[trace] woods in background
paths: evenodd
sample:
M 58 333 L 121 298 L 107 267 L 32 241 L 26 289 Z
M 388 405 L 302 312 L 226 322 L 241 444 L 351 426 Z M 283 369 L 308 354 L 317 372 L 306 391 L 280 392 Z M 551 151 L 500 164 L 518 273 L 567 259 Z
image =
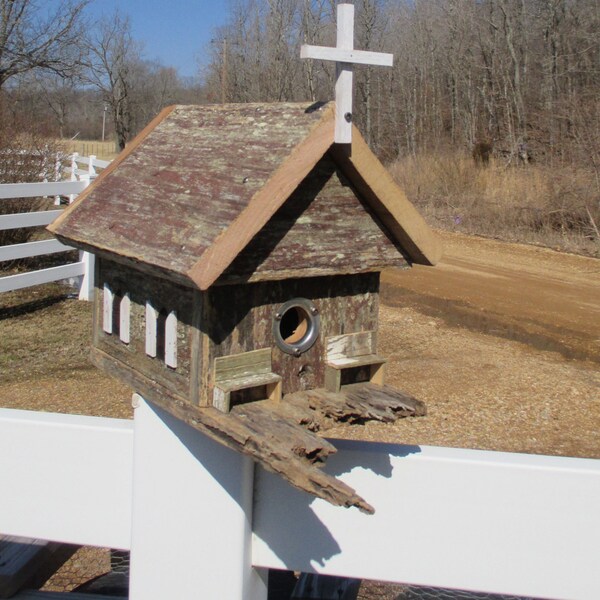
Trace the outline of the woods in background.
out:
M 598 160 L 600 110 L 598 96 L 600 77 L 600 7 L 595 0 L 356 0 L 356 48 L 395 53 L 394 69 L 356 67 L 355 118 L 366 139 L 386 158 L 456 147 L 471 150 L 478 143 L 492 144 L 496 152 L 522 160 L 588 161 L 591 148 Z M 321 61 L 298 61 L 300 44 L 335 45 L 335 0 L 238 0 L 231 5 L 229 23 L 219 31 L 219 39 L 228 43 L 215 45 L 206 84 L 208 96 L 217 102 L 223 93 L 232 102 L 327 99 L 333 96 L 334 66 Z
M 0 0 L 0 108 L 4 121 L 10 121 L 11 129 L 64 138 L 100 139 L 103 133 L 108 136 L 114 132 L 118 148 L 123 149 L 128 141 L 165 106 L 175 103 L 201 102 L 202 96 L 198 83 L 181 78 L 175 69 L 147 59 L 141 44 L 133 38 L 130 20 L 118 11 L 96 22 L 90 21 L 85 10 L 92 0 L 58 0 L 47 5 L 36 0 Z
M 521 161 L 600 162 L 600 35 L 600 4 L 595 0 L 356 0 L 355 47 L 395 54 L 394 69 L 355 68 L 355 120 L 367 140 L 384 159 L 459 147 L 470 153 L 478 144 L 490 146 L 494 154 Z M 333 98 L 334 66 L 323 61 L 299 60 L 300 44 L 335 45 L 335 0 L 233 0 L 229 3 L 227 24 L 215 32 L 210 59 L 197 82 L 185 81 L 174 68 L 147 60 L 143 46 L 132 37 L 130 19 L 118 12 L 98 22 L 89 22 L 84 11 L 90 0 L 59 0 L 51 12 L 43 11 L 36 0 L 0 0 L 0 71 L 0 91 L 15 120 L 35 114 L 54 135 L 100 138 L 103 110 L 106 105 L 110 124 L 121 148 L 163 107 L 171 103 L 323 100 Z
M 355 0 L 355 48 L 394 53 L 394 68 L 382 69 L 359 65 L 355 69 L 354 121 L 375 152 L 386 161 L 434 226 L 545 243 L 600 255 L 600 6 L 597 0 Z M 336 0 L 229 0 L 225 25 L 216 31 L 195 80 L 182 78 L 176 69 L 147 59 L 146 50 L 133 36 L 129 17 L 117 12 L 96 23 L 86 17 L 86 6 L 94 0 L 57 0 L 43 11 L 40 0 L 0 0 L 0 133 L 26 131 L 59 138 L 114 139 L 121 150 L 163 107 L 174 103 L 312 101 L 333 99 L 336 67 L 327 62 L 300 59 L 300 44 L 335 46 Z M 580 239 L 574 247 L 563 240 Z

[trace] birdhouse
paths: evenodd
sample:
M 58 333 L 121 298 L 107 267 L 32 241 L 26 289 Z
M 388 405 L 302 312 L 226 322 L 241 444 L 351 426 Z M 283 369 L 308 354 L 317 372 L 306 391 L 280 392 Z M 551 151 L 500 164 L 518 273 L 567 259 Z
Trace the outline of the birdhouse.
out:
M 422 403 L 384 384 L 385 359 L 377 351 L 379 274 L 383 268 L 435 263 L 441 253 L 436 238 L 355 129 L 351 145 L 334 144 L 334 105 L 277 103 L 170 107 L 160 114 L 49 229 L 62 241 L 96 255 L 93 361 L 166 410 L 228 446 L 245 453 L 300 488 L 339 504 L 373 509 L 349 487 L 316 468 L 335 448 L 317 434 L 340 421 L 362 423 L 372 418 L 390 422 L 399 417 L 425 413 Z

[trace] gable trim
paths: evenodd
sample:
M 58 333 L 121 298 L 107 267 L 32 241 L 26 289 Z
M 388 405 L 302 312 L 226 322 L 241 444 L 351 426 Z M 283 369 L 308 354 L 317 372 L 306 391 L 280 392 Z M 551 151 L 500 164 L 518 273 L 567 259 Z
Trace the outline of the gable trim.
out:
M 442 247 L 441 242 L 383 165 L 371 150 L 357 128 L 353 126 L 351 149 L 345 145 L 335 144 L 332 149 L 332 154 L 337 164 L 372 208 L 382 222 L 405 250 L 413 263 L 434 266 L 442 257 Z

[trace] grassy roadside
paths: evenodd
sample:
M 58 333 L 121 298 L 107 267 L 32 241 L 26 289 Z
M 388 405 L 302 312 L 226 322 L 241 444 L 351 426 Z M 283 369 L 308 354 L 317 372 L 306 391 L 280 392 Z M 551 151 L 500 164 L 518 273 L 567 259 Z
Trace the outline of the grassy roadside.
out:
M 471 158 L 457 153 L 404 158 L 390 166 L 391 173 L 432 226 L 441 229 L 548 247 L 553 249 L 600 258 L 600 175 L 590 168 L 531 164 L 517 167 L 492 159 L 487 166 L 477 166 Z

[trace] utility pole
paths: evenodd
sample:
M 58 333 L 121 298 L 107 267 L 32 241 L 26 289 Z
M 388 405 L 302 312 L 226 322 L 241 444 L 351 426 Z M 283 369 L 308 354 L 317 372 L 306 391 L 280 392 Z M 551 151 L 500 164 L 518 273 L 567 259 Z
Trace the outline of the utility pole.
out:
M 221 87 L 221 103 L 224 104 L 226 103 L 227 83 L 227 38 L 223 38 L 222 42 L 223 44 L 222 68 Z
M 102 133 L 102 142 L 106 141 L 105 140 L 105 132 L 106 118 L 107 108 L 108 108 L 107 104 L 104 104 L 103 111 Z

